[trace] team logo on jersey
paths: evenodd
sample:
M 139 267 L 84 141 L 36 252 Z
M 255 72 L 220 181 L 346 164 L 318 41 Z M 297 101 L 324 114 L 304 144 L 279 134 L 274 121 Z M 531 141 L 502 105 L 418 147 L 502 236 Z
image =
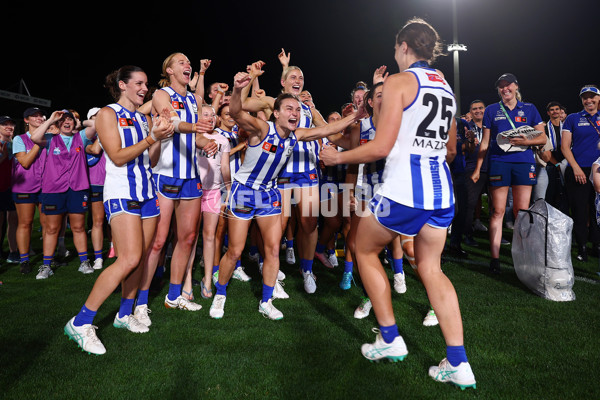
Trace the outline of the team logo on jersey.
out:
M 172 105 L 175 110 L 177 110 L 184 109 L 185 107 L 183 102 L 178 101 L 174 100 L 173 102 L 172 100 Z
M 266 142 L 265 142 L 262 147 L 263 150 L 272 153 L 276 153 L 277 151 L 277 146 L 273 144 Z
M 600 126 L 600 120 L 597 120 L 596 123 L 596 125 Z
M 312 180 L 316 180 L 317 179 L 317 175 L 315 174 L 309 174 L 309 178 Z
M 56 155 L 60 155 L 61 153 L 60 149 L 57 147 L 55 147 L 53 151 L 53 154 Z
M 77 150 L 75 151 L 79 153 L 81 151 L 81 147 L 77 147 L 75 150 Z
M 443 78 L 441 78 L 438 74 L 430 73 L 426 73 L 427 77 L 428 77 L 429 81 L 436 82 L 440 82 L 444 84 L 445 85 Z
M 281 203 L 278 201 L 276 201 L 272 203 L 272 206 L 277 208 L 280 207 L 281 207 Z
M 133 120 L 129 118 L 119 118 L 119 126 L 123 127 L 127 127 L 132 126 L 134 125 Z
M 516 122 L 525 123 L 527 123 L 527 118 L 525 117 L 520 116 L 516 116 L 515 119 Z

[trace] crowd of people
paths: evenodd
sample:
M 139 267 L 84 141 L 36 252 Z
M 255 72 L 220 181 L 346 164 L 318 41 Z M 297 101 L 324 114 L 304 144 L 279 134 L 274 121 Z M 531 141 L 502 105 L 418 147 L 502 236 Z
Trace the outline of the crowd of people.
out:
M 373 308 L 380 327 L 375 342 L 361 346 L 366 359 L 400 361 L 409 353 L 394 319 L 390 291 L 407 292 L 402 259 L 407 260 L 426 290 L 431 306 L 422 324 L 440 326 L 446 340 L 448 357 L 428 371 L 432 379 L 472 388 L 476 383 L 464 349 L 461 315 L 455 290 L 441 268 L 441 253 L 468 258 L 463 246 L 477 246 L 473 230 L 489 230 L 490 272 L 499 274 L 503 224 L 512 224 L 517 212 L 540 198 L 573 217 L 578 260 L 587 260 L 589 241 L 595 256 L 600 250 L 600 234 L 595 214 L 593 165 L 600 156 L 599 88 L 587 84 L 579 92 L 584 110 L 569 115 L 557 100 L 547 103 L 547 122 L 533 104 L 522 101 L 518 79 L 511 73 L 502 74 L 494 84 L 500 100 L 490 105 L 474 98 L 466 115 L 457 116 L 455 97 L 441 72 L 429 66 L 441 53 L 441 43 L 435 29 L 421 19 L 409 20 L 396 37 L 395 59 L 401 72 L 390 76 L 385 66 L 375 69 L 371 82 L 359 81 L 340 110 L 321 114 L 307 89 L 301 68 L 290 64 L 290 53 L 280 51 L 282 93 L 270 96 L 260 87 L 264 63 L 258 60 L 234 76 L 232 87 L 222 82 L 204 84 L 211 62 L 203 59 L 196 74 L 184 53 L 173 53 L 163 61 L 160 88 L 151 92 L 144 69 L 127 64 L 108 75 L 104 83 L 115 103 L 90 109 L 83 119 L 73 108 L 48 113 L 34 106 L 24 111 L 25 133 L 13 137 L 17 120 L 9 116 L 0 117 L 0 188 L 3 222 L 10 251 L 7 261 L 19 264 L 22 274 L 31 274 L 31 237 L 36 208 L 39 212 L 43 243 L 43 260 L 35 278 L 49 279 L 68 252 L 63 238 L 68 225 L 83 275 L 101 271 L 81 309 L 65 326 L 65 333 L 87 352 L 101 355 L 107 351 L 95 332 L 94 318 L 103 301 L 120 286 L 121 300 L 113 325 L 139 334 L 150 331 L 149 289 L 170 256 L 168 292 L 163 302 L 167 308 L 200 311 L 193 290 L 197 283 L 202 298 L 212 298 L 209 317 L 224 318 L 229 280 L 250 281 L 241 262 L 244 251 L 256 263 L 264 283 L 257 311 L 270 320 L 281 320 L 284 314 L 272 302 L 290 297 L 282 286 L 285 275 L 280 269 L 280 251 L 284 250 L 286 263 L 299 265 L 307 294 L 317 292 L 314 259 L 328 269 L 341 265 L 339 289 L 349 290 L 358 270 L 364 296 L 353 317 L 365 318 Z M 489 196 L 489 229 L 480 222 L 481 197 Z M 198 282 L 191 277 L 200 253 L 204 270 Z M 335 250 L 341 236 L 345 252 L 339 261 Z M 393 283 L 388 280 L 381 259 L 393 269 Z M 88 258 L 88 227 L 94 254 L 93 263 Z M 106 267 L 103 258 L 116 256 L 115 261 Z

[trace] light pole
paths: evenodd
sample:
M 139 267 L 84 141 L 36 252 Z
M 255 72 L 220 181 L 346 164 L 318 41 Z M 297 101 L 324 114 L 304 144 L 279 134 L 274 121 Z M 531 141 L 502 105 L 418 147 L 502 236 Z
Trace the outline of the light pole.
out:
M 456 0 L 453 0 L 452 4 L 453 6 L 453 43 L 448 46 L 448 51 L 453 52 L 454 72 L 454 91 L 456 99 L 457 107 L 457 114 L 461 114 L 460 101 L 460 88 L 459 65 L 459 51 L 467 51 L 466 45 L 458 43 L 457 13 Z

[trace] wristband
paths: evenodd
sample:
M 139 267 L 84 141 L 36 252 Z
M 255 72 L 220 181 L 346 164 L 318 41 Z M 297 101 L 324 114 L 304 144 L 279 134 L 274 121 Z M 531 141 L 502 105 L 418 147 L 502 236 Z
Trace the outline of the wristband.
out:
M 203 71 L 199 72 L 199 75 L 205 75 L 205 73 L 206 72 Z
M 147 143 L 151 146 L 157 141 L 150 136 L 147 136 L 145 139 Z
M 171 119 L 171 121 L 174 127 L 174 131 L 178 133 L 181 133 L 179 129 L 179 124 L 180 126 L 181 121 L 178 116 L 172 116 Z
M 157 140 L 156 135 L 155 137 L 154 130 L 155 128 L 154 125 L 150 133 L 150 137 L 152 138 L 153 142 L 156 142 Z

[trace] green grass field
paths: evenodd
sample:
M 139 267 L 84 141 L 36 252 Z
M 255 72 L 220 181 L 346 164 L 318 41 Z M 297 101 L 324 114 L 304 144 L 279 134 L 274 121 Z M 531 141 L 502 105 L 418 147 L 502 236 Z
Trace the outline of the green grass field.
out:
M 427 376 L 427 369 L 445 357 L 445 345 L 439 327 L 423 327 L 422 320 L 429 307 L 424 289 L 406 263 L 408 293 L 402 295 L 392 294 L 397 321 L 410 354 L 400 363 L 370 363 L 360 355 L 360 344 L 375 340 L 371 328 L 378 326 L 373 314 L 362 320 L 353 319 L 353 311 L 360 301 L 362 290 L 354 286 L 347 292 L 337 287 L 343 269 L 327 270 L 315 261 L 318 290 L 311 296 L 304 292 L 298 266 L 288 266 L 282 257 L 282 270 L 286 273 L 285 288 L 291 299 L 274 301 L 285 317 L 280 321 L 266 320 L 257 310 L 262 288 L 256 263 L 245 259 L 246 272 L 253 278 L 248 284 L 233 280 L 229 287 L 224 319 L 214 320 L 207 315 L 211 300 L 198 299 L 204 308 L 195 313 L 163 308 L 167 285 L 150 297 L 153 324 L 149 333 L 137 334 L 111 327 L 119 305 L 119 294 L 112 295 L 96 315 L 97 332 L 107 349 L 105 356 L 90 356 L 63 335 L 63 326 L 82 306 L 99 272 L 87 276 L 77 272 L 78 262 L 75 256 L 47 280 L 35 280 L 36 270 L 27 276 L 21 275 L 17 264 L 0 264 L 0 399 L 148 398 L 153 399 L 379 399 L 402 398 L 437 399 L 466 398 L 499 399 L 591 399 L 600 397 L 597 366 L 600 355 L 598 312 L 599 296 L 598 258 L 591 257 L 586 264 L 574 260 L 576 301 L 560 303 L 546 300 L 530 292 L 518 279 L 512 267 L 509 245 L 502 248 L 502 275 L 488 275 L 488 241 L 482 233 L 478 237 L 479 247 L 464 247 L 472 254 L 468 260 L 447 259 L 442 267 L 455 286 L 461 306 L 465 333 L 465 346 L 477 380 L 477 389 L 463 391 L 453 386 L 437 383 Z M 35 266 L 41 264 L 41 243 L 36 232 L 33 244 L 38 254 L 32 259 Z M 194 274 L 200 280 L 199 267 Z

